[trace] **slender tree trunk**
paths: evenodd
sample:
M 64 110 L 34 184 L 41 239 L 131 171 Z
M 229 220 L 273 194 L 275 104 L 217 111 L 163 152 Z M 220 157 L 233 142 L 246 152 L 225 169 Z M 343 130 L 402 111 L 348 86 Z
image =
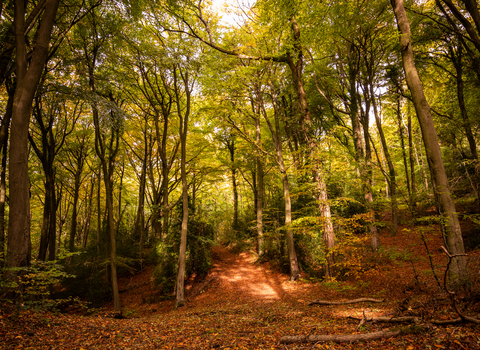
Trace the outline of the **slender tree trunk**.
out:
M 183 83 L 186 97 L 185 106 L 185 110 L 183 113 L 182 110 L 181 101 L 178 83 L 177 69 L 174 69 L 175 92 L 176 96 L 177 110 L 179 118 L 181 157 L 181 170 L 183 215 L 180 235 L 181 239 L 179 253 L 178 270 L 176 288 L 176 300 L 175 307 L 177 308 L 185 304 L 184 286 L 186 261 L 186 253 L 189 209 L 188 206 L 188 187 L 186 169 L 186 143 L 187 139 L 188 123 L 190 112 L 191 103 L 190 99 L 192 86 L 190 85 L 188 72 L 180 73 Z
M 6 172 L 7 164 L 8 142 L 9 131 L 14 99 L 14 91 L 7 85 L 8 98 L 6 111 L 1 123 L 0 134 L 0 150 L 2 151 L 2 155 L 0 175 L 0 269 L 4 268 L 5 260 L 5 242 L 6 244 L 5 236 L 5 215 L 6 193 Z
M 263 231 L 263 213 L 264 191 L 263 167 L 262 158 L 260 153 L 257 149 L 256 160 L 256 185 L 257 189 L 256 196 L 256 218 L 257 240 L 257 251 L 260 257 L 265 253 L 265 243 Z M 258 148 L 262 148 L 261 133 L 260 123 L 259 108 L 260 108 L 258 98 L 257 100 L 257 117 L 255 118 L 256 136 L 256 143 Z
M 414 104 L 421 129 L 429 166 L 432 174 L 432 180 L 435 185 L 435 189 L 437 196 L 440 213 L 443 217 L 444 237 L 449 253 L 453 256 L 449 271 L 450 283 L 454 286 L 458 286 L 465 283 L 468 278 L 468 271 L 461 231 L 454 203 L 451 196 L 449 185 L 445 170 L 434 124 L 430 112 L 430 108 L 424 95 L 423 88 L 414 63 L 411 39 L 410 27 L 403 4 L 403 0 L 390 0 L 396 17 L 399 30 L 401 34 L 400 41 L 402 52 L 402 58 L 408 86 L 411 92 Z
M 79 165 L 75 174 L 74 185 L 74 192 L 73 201 L 72 214 L 70 231 L 69 244 L 69 251 L 72 252 L 75 250 L 75 239 L 77 235 L 77 230 L 78 204 L 79 194 L 81 182 L 81 172 L 82 170 Z
M 230 160 L 231 166 L 230 164 L 231 175 L 233 194 L 234 207 L 233 220 L 232 229 L 236 235 L 238 228 L 238 207 L 239 201 L 237 185 L 236 174 L 237 170 L 235 162 L 235 137 L 231 132 L 229 135 L 225 135 L 224 142 L 228 149 L 230 156 Z
M 407 156 L 405 144 L 404 139 L 404 130 L 401 112 L 400 95 L 398 93 L 397 98 L 396 111 L 397 117 L 399 137 L 402 150 L 403 160 L 404 165 L 407 188 L 409 198 L 411 198 L 411 194 L 410 177 L 408 167 Z
M 376 220 L 373 205 L 372 180 L 373 176 L 372 161 L 372 153 L 370 140 L 369 125 L 370 101 L 368 98 L 368 93 L 367 91 L 365 105 L 365 111 L 362 110 L 362 122 L 365 145 L 365 161 L 362 173 L 363 177 L 364 204 L 370 217 L 369 230 L 370 231 L 371 247 L 374 252 L 378 251 L 379 241 L 378 232 L 375 223 Z
M 469 145 L 472 157 L 476 160 L 478 160 L 478 156 L 475 139 L 473 134 L 466 107 L 464 97 L 464 83 L 463 78 L 462 55 L 462 46 L 459 45 L 456 55 L 452 47 L 450 50 L 452 58 L 452 62 L 454 66 L 456 71 L 457 93 L 457 97 L 460 110 L 463 122 L 463 125 L 465 132 Z
M 388 168 L 388 183 L 390 191 L 391 210 L 392 220 L 392 230 L 396 235 L 398 228 L 398 212 L 397 193 L 396 175 L 395 170 L 392 159 L 390 154 L 388 145 L 383 131 L 382 123 L 380 114 L 378 110 L 373 88 L 373 84 L 370 82 L 370 93 L 372 101 L 374 112 L 377 129 L 379 133 L 383 151 L 385 156 Z
M 411 184 L 411 195 L 410 197 L 411 207 L 413 210 L 416 206 L 416 195 L 415 172 L 415 163 L 414 154 L 413 133 L 411 118 L 410 107 L 410 103 L 408 102 L 407 110 L 408 112 L 407 121 L 408 136 L 409 152 L 410 172 Z
M 7 155 L 7 151 L 8 139 L 6 138 L 2 148 L 3 154 L 1 163 L 0 182 L 0 269 L 2 269 L 4 264 L 5 242 L 5 210 L 6 188 L 6 177 Z
M 98 175 L 97 182 L 98 180 L 97 195 L 97 235 L 96 239 L 97 249 L 97 256 L 100 256 L 100 250 L 101 252 L 100 244 L 101 240 L 102 222 L 101 201 L 101 182 L 102 174 L 101 165 L 99 162 L 98 171 Z
M 82 249 L 86 249 L 88 243 L 88 239 L 90 230 L 91 219 L 92 209 L 92 204 L 95 185 L 95 178 L 93 175 L 92 178 L 90 190 L 90 195 L 88 201 L 88 205 L 85 216 L 85 223 L 83 229 L 83 236 Z
M 141 261 L 143 254 L 143 250 L 145 234 L 145 215 L 144 206 L 145 198 L 146 176 L 147 168 L 148 148 L 147 137 L 145 134 L 144 141 L 145 148 L 144 153 L 144 158 L 142 164 L 142 169 L 140 177 L 139 195 L 138 196 L 139 199 L 137 212 L 135 221 L 133 229 L 133 233 L 136 238 L 138 230 L 140 235 L 139 244 L 139 258 Z

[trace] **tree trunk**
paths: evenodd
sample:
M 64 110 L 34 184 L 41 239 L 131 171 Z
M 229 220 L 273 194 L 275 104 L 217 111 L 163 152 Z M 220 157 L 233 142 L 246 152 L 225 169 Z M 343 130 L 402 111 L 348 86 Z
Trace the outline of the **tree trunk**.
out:
M 416 195 L 415 172 L 415 166 L 414 151 L 415 153 L 413 142 L 413 132 L 411 120 L 410 105 L 409 101 L 408 104 L 407 111 L 408 111 L 407 121 L 408 135 L 409 153 L 410 171 L 411 185 L 411 189 L 410 204 L 413 210 L 416 206 Z
M 83 234 L 82 249 L 86 249 L 88 242 L 88 240 L 90 229 L 91 220 L 92 206 L 93 197 L 95 184 L 95 178 L 93 175 L 92 178 L 90 190 L 90 195 L 88 201 L 88 206 L 86 210 L 84 227 L 83 228 Z
M 399 93 L 396 97 L 396 111 L 398 126 L 399 137 L 402 150 L 403 161 L 405 173 L 407 188 L 409 198 L 411 198 L 411 193 L 410 176 L 408 166 L 407 156 L 404 138 L 404 130 L 401 111 L 400 95 Z
M 257 150 L 256 155 L 256 199 L 256 218 L 257 240 L 257 251 L 259 256 L 262 256 L 265 252 L 265 243 L 263 231 L 263 211 L 264 193 L 263 166 L 262 159 L 260 151 Z M 259 112 L 260 106 L 259 96 L 257 96 L 257 112 L 254 107 L 254 112 L 256 115 L 255 119 L 256 135 L 256 143 L 258 149 L 262 147 L 261 135 L 260 120 Z
M 1 147 L 3 154 L 1 163 L 0 178 L 0 270 L 4 267 L 5 239 L 5 216 L 6 182 L 6 176 L 7 156 L 8 136 L 5 141 Z
M 478 160 L 478 156 L 475 139 L 472 130 L 467 111 L 465 104 L 464 95 L 464 83 L 463 78 L 462 55 L 462 46 L 459 45 L 456 54 L 450 46 L 450 50 L 452 61 L 456 71 L 457 93 L 457 97 L 463 123 L 463 127 L 468 141 L 472 157 L 476 160 Z
M 322 219 L 323 241 L 325 248 L 325 276 L 328 280 L 335 276 L 334 270 L 335 258 L 333 250 L 335 246 L 335 235 L 332 220 L 326 185 L 321 173 L 320 174 L 320 169 L 316 169 L 315 174 L 317 187 L 317 191 L 319 211 Z
M 417 72 L 413 58 L 413 52 L 411 40 L 410 27 L 403 4 L 403 0 L 390 0 L 396 17 L 399 30 L 401 34 L 400 41 L 402 52 L 402 59 L 408 86 L 411 92 L 414 104 L 421 129 L 424 143 L 427 155 L 428 164 L 432 174 L 432 178 L 437 196 L 440 213 L 443 217 L 442 224 L 444 231 L 444 238 L 449 252 L 453 257 L 449 272 L 450 282 L 453 286 L 458 286 L 465 283 L 468 278 L 468 272 L 462 235 L 454 203 L 451 196 L 448 180 L 446 174 L 434 124 L 430 112 L 430 108 L 424 94 L 422 85 Z
M 137 211 L 136 218 L 134 223 L 133 232 L 134 237 L 136 237 L 139 230 L 139 259 L 142 260 L 143 254 L 143 250 L 145 234 L 145 213 L 144 208 L 145 198 L 146 176 L 147 167 L 148 149 L 147 135 L 145 133 L 144 140 L 144 148 L 145 146 L 144 154 L 144 158 L 142 162 L 142 169 L 140 177 L 140 181 L 139 192 L 138 198 L 139 198 Z
M 98 176 L 97 181 L 98 179 L 97 196 L 97 235 L 96 239 L 97 251 L 97 256 L 100 256 L 100 252 L 101 250 L 100 246 L 102 226 L 101 203 L 101 182 L 102 174 L 101 165 L 99 162 L 98 171 Z
M 364 203 L 370 218 L 369 217 L 370 222 L 368 226 L 370 234 L 371 247 L 374 252 L 378 251 L 379 241 L 378 232 L 375 223 L 376 220 L 373 205 L 372 180 L 373 176 L 372 161 L 372 153 L 370 140 L 369 125 L 370 101 L 368 98 L 368 89 L 367 92 L 365 100 L 365 111 L 362 110 L 362 122 L 365 145 L 365 163 L 361 172 L 363 179 Z
M 186 253 L 189 209 L 188 206 L 188 187 L 186 169 L 186 145 L 188 126 L 188 122 L 190 113 L 191 101 L 190 99 L 192 86 L 190 86 L 188 72 L 184 73 L 180 72 L 182 78 L 186 96 L 185 107 L 185 111 L 183 112 L 178 83 L 177 69 L 174 69 L 174 76 L 177 110 L 180 124 L 179 127 L 180 131 L 181 161 L 182 200 L 183 213 L 180 236 L 181 236 L 178 265 L 178 270 L 176 288 L 176 301 L 175 306 L 176 308 L 184 305 L 185 301 L 184 286 L 185 279 Z
M 30 233 L 30 192 L 28 172 L 28 132 L 33 100 L 44 67 L 47 61 L 50 38 L 58 7 L 59 0 L 46 0 L 42 16 L 36 34 L 35 46 L 32 54 L 27 54 L 27 45 L 25 36 L 26 28 L 25 22 L 26 2 L 22 0 L 15 0 L 14 5 L 14 25 L 16 53 L 16 67 L 17 85 L 14 98 L 11 126 L 11 140 L 9 156 L 9 174 L 16 174 L 9 177 L 9 190 L 11 194 L 9 204 L 9 219 L 7 267 L 21 267 L 30 265 L 31 250 Z
M 381 117 L 377 107 L 376 99 L 374 94 L 373 85 L 374 84 L 370 83 L 370 93 L 372 101 L 377 129 L 378 130 L 382 146 L 386 160 L 388 168 L 388 172 L 389 176 L 387 178 L 390 191 L 391 210 L 392 220 L 392 230 L 395 235 L 398 229 L 398 212 L 397 193 L 396 175 L 395 170 L 392 159 L 390 154 L 388 145 L 383 131 Z
M 276 158 L 282 178 L 284 193 L 285 217 L 285 222 L 287 246 L 289 259 L 290 271 L 290 280 L 295 281 L 299 275 L 299 269 L 297 257 L 294 244 L 293 231 L 291 227 L 292 219 L 290 188 L 288 176 L 284 162 L 282 143 L 280 131 L 278 106 L 275 100 L 274 89 L 271 85 L 272 93 L 272 102 L 274 109 L 275 129 L 272 125 L 263 106 L 263 100 L 262 103 L 262 112 L 265 119 L 270 130 L 276 151 Z

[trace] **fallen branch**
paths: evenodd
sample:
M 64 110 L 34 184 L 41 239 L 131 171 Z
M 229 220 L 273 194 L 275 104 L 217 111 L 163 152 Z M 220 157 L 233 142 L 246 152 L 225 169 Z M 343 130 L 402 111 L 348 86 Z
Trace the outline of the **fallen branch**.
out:
M 479 319 L 475 317 L 468 316 L 463 314 L 458 308 L 456 300 L 456 293 L 455 291 L 451 291 L 448 289 L 447 282 L 449 268 L 453 258 L 460 256 L 466 256 L 466 254 L 457 254 L 451 255 L 448 251 L 444 246 L 441 246 L 441 249 L 444 251 L 448 258 L 448 261 L 444 277 L 444 285 L 445 291 L 449 294 L 451 301 L 453 307 L 455 311 L 460 317 L 462 321 L 466 321 L 478 324 L 480 324 L 480 319 Z
M 412 322 L 418 325 L 421 321 L 419 317 L 413 316 L 390 317 L 381 317 L 363 318 L 359 318 L 351 316 L 348 316 L 349 319 L 352 319 L 360 321 L 371 322 L 376 323 L 374 322 L 385 323 L 395 323 Z
M 332 301 L 318 300 L 310 302 L 309 305 L 341 305 L 358 303 L 365 302 L 369 302 L 380 303 L 385 301 L 385 299 L 364 298 L 358 298 L 360 299 L 355 299 L 344 301 L 336 302 L 338 301 Z
M 335 342 L 339 343 L 348 342 L 352 342 L 370 340 L 375 340 L 394 337 L 399 336 L 405 332 L 399 331 L 379 331 L 377 332 L 359 334 L 327 335 L 289 336 L 285 336 L 279 339 L 281 344 L 300 343 L 308 342 L 312 343 L 321 342 Z

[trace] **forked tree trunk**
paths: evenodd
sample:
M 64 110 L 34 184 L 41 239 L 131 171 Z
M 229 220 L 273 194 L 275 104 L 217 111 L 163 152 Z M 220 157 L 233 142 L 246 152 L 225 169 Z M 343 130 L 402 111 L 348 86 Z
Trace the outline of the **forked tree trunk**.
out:
M 461 231 L 454 203 L 451 196 L 449 185 L 445 170 L 434 124 L 431 115 L 430 108 L 424 94 L 423 88 L 414 63 L 410 27 L 403 4 L 403 0 L 391 0 L 391 4 L 393 8 L 397 21 L 398 27 L 401 34 L 400 41 L 402 53 L 402 59 L 408 86 L 411 92 L 414 104 L 421 129 L 424 143 L 427 155 L 428 164 L 430 168 L 438 202 L 440 213 L 443 217 L 442 224 L 444 231 L 444 239 L 449 252 L 453 257 L 449 272 L 450 281 L 453 286 L 458 286 L 467 282 L 468 276 L 467 264 Z
M 30 265 L 31 252 L 30 231 L 30 191 L 28 171 L 28 132 L 33 100 L 44 67 L 47 61 L 51 33 L 58 9 L 59 0 L 48 0 L 43 4 L 44 8 L 42 17 L 39 21 L 34 49 L 32 54 L 27 54 L 25 15 L 27 2 L 22 0 L 15 0 L 14 5 L 14 23 L 16 54 L 16 70 L 17 84 L 14 97 L 11 126 L 11 139 L 9 155 L 9 173 L 16 175 L 9 177 L 9 190 L 11 194 L 9 204 L 9 218 L 7 267 L 21 267 Z
M 291 199 L 290 192 L 290 186 L 287 172 L 284 161 L 282 143 L 280 131 L 278 104 L 275 101 L 275 95 L 272 98 L 272 103 L 274 107 L 274 112 L 275 126 L 274 128 L 268 117 L 263 105 L 263 100 L 261 106 L 263 115 L 270 130 L 276 151 L 276 158 L 282 178 L 284 193 L 285 217 L 286 237 L 290 269 L 290 280 L 295 281 L 298 277 L 300 271 L 294 244 L 293 231 L 291 227 L 292 219 Z M 275 89 L 271 85 L 272 94 L 274 94 L 273 90 Z

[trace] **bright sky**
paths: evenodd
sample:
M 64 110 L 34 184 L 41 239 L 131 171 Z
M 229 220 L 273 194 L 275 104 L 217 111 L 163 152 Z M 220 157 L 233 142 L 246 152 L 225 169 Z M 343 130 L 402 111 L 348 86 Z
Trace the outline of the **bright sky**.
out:
M 246 7 L 250 6 L 255 3 L 255 0 L 212 0 L 212 5 L 214 10 L 222 17 L 222 21 L 225 26 L 235 26 L 242 21 L 240 16 L 235 13 L 239 13 L 239 6 Z

